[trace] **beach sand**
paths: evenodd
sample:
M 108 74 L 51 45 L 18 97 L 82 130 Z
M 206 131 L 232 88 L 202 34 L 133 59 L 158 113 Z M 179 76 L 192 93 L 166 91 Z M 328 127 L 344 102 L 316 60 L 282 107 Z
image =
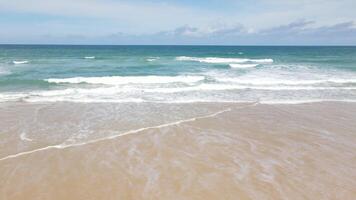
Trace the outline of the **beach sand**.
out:
M 144 104 L 133 104 L 41 103 L 0 103 L 0 200 L 41 199 L 61 200 L 122 199 L 197 199 L 201 200 L 220 199 L 252 199 L 256 200 L 301 199 L 329 199 L 352 200 L 356 199 L 356 103 L 329 102 L 288 105 L 269 105 L 246 103 Z

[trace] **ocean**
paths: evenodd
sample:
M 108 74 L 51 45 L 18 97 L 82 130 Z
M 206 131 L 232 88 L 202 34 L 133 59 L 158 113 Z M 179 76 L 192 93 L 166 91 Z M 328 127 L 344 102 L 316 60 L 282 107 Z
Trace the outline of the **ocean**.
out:
M 12 101 L 39 102 L 108 102 L 115 103 L 126 102 L 181 103 L 204 102 L 244 102 L 277 103 L 297 103 L 321 101 L 356 101 L 356 47 L 298 47 L 288 46 L 284 47 L 272 46 L 81 46 L 59 45 L 0 45 L 0 102 Z

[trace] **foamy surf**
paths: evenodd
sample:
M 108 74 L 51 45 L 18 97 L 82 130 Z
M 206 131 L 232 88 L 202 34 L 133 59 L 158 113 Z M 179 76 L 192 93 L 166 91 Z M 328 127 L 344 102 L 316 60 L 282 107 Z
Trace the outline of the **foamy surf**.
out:
M 356 83 L 356 79 L 345 79 L 337 78 L 339 79 L 334 78 L 314 80 L 303 80 L 283 79 L 263 78 L 264 77 L 254 78 L 223 78 L 217 77 L 216 80 L 222 82 L 228 82 L 242 84 L 247 85 L 266 86 L 289 85 L 293 86 L 304 85 L 315 85 L 336 84 L 352 84 Z
M 148 62 L 152 62 L 156 61 L 160 59 L 159 57 L 149 57 L 151 58 L 147 58 L 146 61 Z
M 301 86 L 256 86 L 225 84 L 200 84 L 202 85 L 183 87 L 167 87 L 153 88 L 127 87 L 129 88 L 113 87 L 85 88 L 74 88 L 61 90 L 43 91 L 14 94 L 3 94 L 0 98 L 0 102 L 10 101 L 39 102 L 67 102 L 90 103 L 141 103 L 145 102 L 158 103 L 213 102 L 250 102 L 259 99 L 262 101 L 266 100 L 277 101 L 281 99 L 289 100 L 294 99 L 294 95 L 307 94 L 311 97 L 306 100 L 312 100 L 318 97 L 320 92 L 327 93 L 338 92 L 343 93 L 347 91 L 356 91 L 356 87 L 323 87 Z M 252 91 L 251 90 L 255 91 L 258 95 L 254 96 L 243 96 L 244 92 Z M 335 96 L 325 97 L 325 99 L 333 99 L 338 100 Z M 278 93 L 280 98 L 274 98 L 274 93 Z M 315 94 L 315 97 L 310 96 Z
M 336 102 L 345 103 L 356 103 L 356 100 L 347 100 L 327 99 L 317 99 L 311 100 L 305 99 L 307 100 L 270 100 L 262 101 L 258 102 L 261 104 L 272 105 L 292 105 L 305 104 L 318 103 L 327 102 L 331 102 L 338 103 Z
M 21 60 L 23 61 L 14 61 L 11 63 L 16 64 L 26 64 L 30 62 L 26 60 Z
M 86 56 L 83 58 L 88 59 L 95 59 L 97 57 L 93 56 Z
M 260 64 L 230 64 L 228 65 L 232 68 L 241 68 L 239 69 L 252 68 L 256 67 Z
M 356 90 L 356 87 L 322 87 L 300 86 L 253 86 L 243 85 L 223 84 L 201 84 L 201 85 L 189 87 L 172 88 L 168 88 L 146 89 L 140 90 L 145 92 L 152 93 L 178 93 L 187 92 L 210 91 L 219 91 L 240 90 L 253 90 L 276 91 L 299 91 L 303 90 L 307 91 L 318 90 Z
M 192 83 L 204 80 L 206 78 L 203 76 L 110 76 L 106 77 L 78 77 L 58 79 L 46 79 L 44 80 L 50 83 L 64 83 L 77 84 L 81 83 L 94 84 L 117 85 L 130 84 L 145 84 L 168 83 Z
M 225 64 L 244 63 L 249 63 L 247 62 L 258 63 L 263 64 L 263 63 L 267 64 L 269 63 L 273 63 L 273 59 L 256 59 L 238 58 L 227 58 L 209 57 L 203 58 L 195 57 L 179 56 L 181 57 L 176 57 L 176 60 L 181 61 L 193 61 L 206 63 L 221 64 Z

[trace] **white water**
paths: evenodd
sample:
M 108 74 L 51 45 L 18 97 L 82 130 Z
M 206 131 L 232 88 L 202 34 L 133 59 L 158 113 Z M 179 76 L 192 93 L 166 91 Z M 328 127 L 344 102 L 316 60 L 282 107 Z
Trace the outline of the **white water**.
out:
M 45 80 L 51 83 L 69 83 L 76 84 L 80 83 L 99 84 L 112 85 L 135 84 L 144 84 L 167 83 L 179 83 L 177 82 L 186 83 L 191 83 L 200 81 L 204 80 L 204 76 L 110 76 L 106 77 L 79 77 L 59 79 L 47 79 Z
M 238 58 L 225 58 L 209 57 L 203 58 L 195 57 L 179 56 L 181 57 L 177 57 L 176 60 L 181 61 L 192 61 L 208 63 L 223 64 L 243 63 L 248 63 L 248 62 L 264 64 L 263 63 L 269 64 L 267 63 L 273 63 L 273 59 L 256 59 Z
M 295 80 L 267 78 L 260 77 L 260 78 L 249 79 L 231 78 L 215 78 L 219 81 L 224 82 L 230 82 L 249 85 L 256 85 L 260 86 L 262 85 L 266 86 L 281 85 L 293 85 L 291 86 L 300 85 L 306 85 L 327 84 L 339 84 L 356 83 L 356 79 L 350 79 L 332 78 L 313 80 L 301 80 L 295 79 Z
M 0 92 L 0 102 L 12 101 L 45 102 L 67 101 L 72 102 L 132 102 L 136 103 L 147 102 L 173 103 L 186 102 L 249 102 L 253 101 L 270 102 L 286 102 L 324 100 L 348 101 L 356 98 L 356 73 L 348 71 L 324 69 L 307 66 L 294 66 L 290 67 L 273 64 L 273 59 L 226 58 L 208 57 L 192 57 L 182 56 L 175 59 L 179 61 L 186 61 L 201 62 L 206 68 L 202 71 L 198 71 L 199 67 L 185 63 L 182 67 L 189 68 L 193 72 L 169 76 L 150 75 L 146 76 L 108 76 L 86 77 L 53 78 L 43 79 L 49 83 L 53 83 L 54 87 L 49 90 L 32 90 L 17 92 Z M 225 64 L 231 68 L 216 69 L 203 63 L 212 63 Z M 146 61 L 151 62 L 155 61 L 160 62 L 165 59 L 157 57 L 147 57 Z M 95 56 L 86 56 L 85 59 L 93 59 Z M 16 61 L 21 64 L 26 61 Z
M 232 68 L 243 68 L 241 69 L 249 68 L 253 68 L 258 66 L 260 64 L 230 64 L 228 65 Z
M 21 60 L 23 61 L 13 61 L 13 64 L 26 64 L 30 62 L 26 60 Z
M 156 61 L 160 59 L 159 57 L 149 57 L 151 58 L 147 58 L 146 61 L 151 62 L 152 62 Z

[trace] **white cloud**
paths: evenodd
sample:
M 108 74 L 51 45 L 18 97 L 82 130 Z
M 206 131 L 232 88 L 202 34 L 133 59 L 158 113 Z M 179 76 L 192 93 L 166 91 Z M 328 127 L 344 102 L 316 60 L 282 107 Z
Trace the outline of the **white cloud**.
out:
M 340 23 L 346 21 L 356 21 L 356 11 L 355 13 L 356 4 L 356 0 L 259 0 L 254 4 L 250 2 L 250 9 L 242 15 L 240 15 L 241 23 L 252 28 L 259 30 L 277 26 L 304 19 L 315 21 L 314 27 Z
M 325 25 L 339 23 L 345 21 L 349 21 L 356 20 L 356 13 L 354 9 L 356 6 L 356 0 L 287 0 L 246 0 L 241 7 L 241 1 L 229 0 L 222 0 L 220 4 L 225 5 L 226 10 L 202 7 L 202 8 L 183 3 L 162 3 L 164 1 L 135 1 L 121 0 L 117 1 L 111 0 L 0 0 L 0 11 L 13 11 L 23 13 L 35 13 L 56 16 L 63 16 L 72 18 L 74 21 L 78 18 L 87 18 L 107 20 L 114 22 L 120 27 L 124 27 L 126 32 L 145 33 L 169 29 L 187 24 L 194 26 L 209 26 L 213 23 L 235 24 L 238 23 L 250 28 L 257 30 L 284 24 L 301 19 L 309 19 L 315 21 L 317 25 Z
M 193 6 L 188 3 L 178 3 L 172 0 L 166 3 L 162 0 L 149 1 L 139 0 L 130 1 L 126 0 L 0 0 L 0 12 L 16 14 L 39 14 L 42 21 L 38 22 L 16 21 L 2 24 L 0 35 L 1 42 L 16 41 L 16 38 L 21 38 L 21 41 L 31 40 L 36 41 L 53 41 L 55 37 L 59 41 L 74 41 L 73 37 L 66 37 L 70 35 L 81 35 L 82 40 L 86 42 L 104 40 L 109 42 L 115 40 L 121 42 L 145 42 L 159 41 L 160 38 L 168 43 L 176 41 L 197 42 L 204 43 L 215 42 L 220 43 L 233 41 L 237 43 L 244 42 L 261 42 L 264 38 L 267 43 L 273 40 L 288 41 L 287 34 L 292 38 L 296 34 L 302 34 L 311 41 L 315 34 L 324 35 L 321 31 L 328 32 L 337 29 L 342 30 L 338 40 L 354 34 L 354 21 L 356 21 L 355 0 L 247 0 L 243 1 L 233 0 L 221 0 L 221 6 L 226 9 L 217 9 L 207 6 Z M 111 35 L 111 39 L 103 36 L 104 35 Z M 336 41 L 337 34 L 332 35 Z M 116 36 L 117 31 L 123 33 Z M 342 25 L 343 21 L 350 23 Z M 332 26 L 336 24 L 341 27 Z

